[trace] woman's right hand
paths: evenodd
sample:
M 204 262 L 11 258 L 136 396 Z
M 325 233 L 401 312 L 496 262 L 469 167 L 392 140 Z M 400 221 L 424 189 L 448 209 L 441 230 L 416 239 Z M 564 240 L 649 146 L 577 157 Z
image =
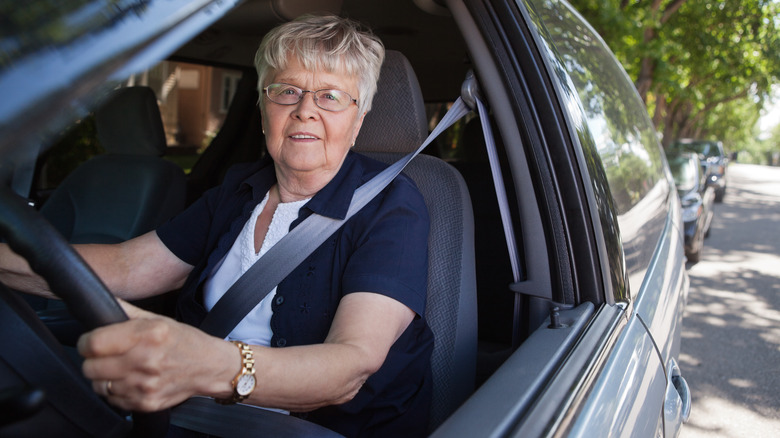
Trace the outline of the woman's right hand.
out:
M 131 319 L 125 322 L 102 327 L 82 335 L 78 343 L 78 351 L 85 359 L 82 368 L 85 376 L 92 381 L 93 389 L 114 405 L 131 411 L 154 412 L 174 406 L 194 395 L 207 395 L 219 398 L 229 398 L 232 393 L 231 380 L 239 372 L 240 355 L 235 346 L 226 341 L 209 335 L 193 327 L 163 316 L 146 311 L 120 300 L 122 307 Z

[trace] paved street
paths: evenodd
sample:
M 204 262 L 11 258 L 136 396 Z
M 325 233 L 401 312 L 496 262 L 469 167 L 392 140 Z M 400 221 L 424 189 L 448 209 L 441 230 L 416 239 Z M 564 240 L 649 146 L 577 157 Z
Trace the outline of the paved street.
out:
M 690 385 L 693 397 L 693 408 L 690 420 L 683 429 L 682 438 L 708 437 L 780 437 L 780 168 L 733 164 L 730 168 L 730 184 L 723 204 L 716 205 L 712 231 L 702 250 L 701 262 L 689 267 L 691 285 L 684 325 L 680 364 L 683 375 Z

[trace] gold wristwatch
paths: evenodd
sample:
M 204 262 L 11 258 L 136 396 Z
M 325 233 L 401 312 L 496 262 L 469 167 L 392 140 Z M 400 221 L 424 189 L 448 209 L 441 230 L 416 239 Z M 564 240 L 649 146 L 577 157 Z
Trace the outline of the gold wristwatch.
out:
M 233 394 L 231 398 L 225 399 L 215 399 L 219 404 L 232 404 L 240 402 L 246 399 L 254 389 L 256 385 L 254 362 L 253 353 L 250 347 L 245 343 L 238 341 L 230 341 L 239 348 L 242 358 L 242 368 L 232 381 L 233 389 Z

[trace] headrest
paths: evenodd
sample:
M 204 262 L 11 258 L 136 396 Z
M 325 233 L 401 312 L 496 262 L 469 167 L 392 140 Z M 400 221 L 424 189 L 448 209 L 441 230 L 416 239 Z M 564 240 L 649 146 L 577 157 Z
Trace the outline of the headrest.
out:
M 356 152 L 410 153 L 423 143 L 428 134 L 427 119 L 421 90 L 415 74 L 409 62 L 404 55 L 396 51 L 387 51 L 381 69 L 377 92 L 374 98 L 371 110 L 366 116 L 354 147 Z
M 155 94 L 150 88 L 138 86 L 117 89 L 102 106 L 95 113 L 95 120 L 98 140 L 107 153 L 160 156 L 164 154 L 167 146 L 162 120 Z

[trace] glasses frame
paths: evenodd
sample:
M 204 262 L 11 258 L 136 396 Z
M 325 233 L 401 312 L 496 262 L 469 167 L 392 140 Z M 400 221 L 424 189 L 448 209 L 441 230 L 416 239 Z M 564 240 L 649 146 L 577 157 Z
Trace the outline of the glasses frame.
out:
M 328 89 L 310 90 L 306 90 L 291 84 L 285 83 L 272 83 L 262 89 L 264 95 L 273 103 L 284 106 L 291 106 L 299 104 L 303 100 L 305 93 L 311 93 L 315 105 L 321 109 L 331 112 L 341 112 L 347 110 L 352 103 L 358 106 L 358 100 L 353 98 L 350 94 L 342 90 L 327 88 Z M 342 109 L 338 110 L 329 109 L 325 108 L 319 104 L 319 99 L 316 94 L 324 91 L 338 91 L 339 93 L 343 93 L 350 99 L 350 103 Z M 300 91 L 299 97 L 297 101 L 293 103 L 280 103 L 272 99 L 269 93 L 269 88 L 275 85 L 283 85 L 291 87 Z

